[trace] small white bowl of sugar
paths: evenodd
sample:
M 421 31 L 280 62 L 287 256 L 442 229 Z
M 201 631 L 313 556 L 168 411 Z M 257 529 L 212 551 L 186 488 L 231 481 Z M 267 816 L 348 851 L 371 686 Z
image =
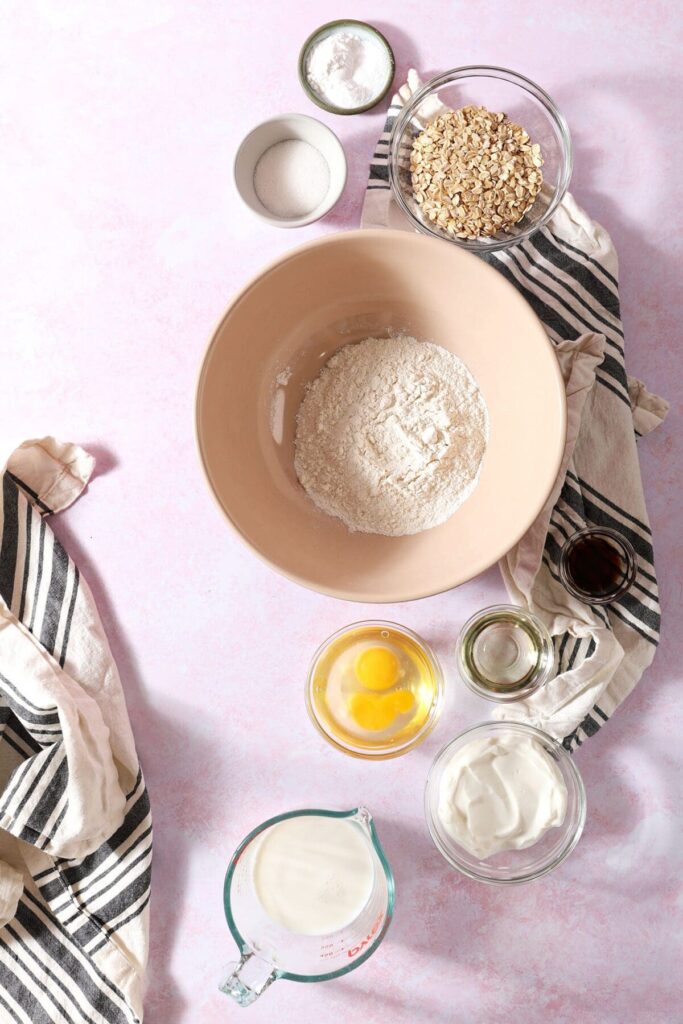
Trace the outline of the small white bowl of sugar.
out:
M 258 125 L 245 137 L 236 154 L 234 165 L 235 184 L 242 200 L 255 214 L 274 226 L 289 228 L 304 226 L 324 217 L 338 201 L 346 184 L 347 166 L 343 148 L 333 131 L 314 118 L 298 114 L 287 114 L 273 118 Z

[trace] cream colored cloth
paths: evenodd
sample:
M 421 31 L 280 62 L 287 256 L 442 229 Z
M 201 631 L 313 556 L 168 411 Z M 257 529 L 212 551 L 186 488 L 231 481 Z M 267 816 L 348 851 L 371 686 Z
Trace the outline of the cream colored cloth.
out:
M 557 675 L 536 696 L 497 711 L 497 715 L 527 721 L 563 740 L 568 749 L 594 734 L 629 693 L 652 660 L 659 637 L 659 603 L 651 535 L 641 483 L 636 440 L 661 423 L 669 406 L 639 382 L 626 377 L 618 289 L 618 260 L 610 238 L 567 193 L 548 225 L 523 243 L 483 257 L 521 291 L 542 320 L 555 348 L 566 383 L 568 428 L 562 468 L 545 508 L 521 541 L 499 564 L 511 600 L 532 610 L 547 624 L 556 645 Z M 571 597 L 558 580 L 559 551 L 567 536 L 586 525 L 607 525 L 622 532 L 636 548 L 638 572 L 633 590 L 607 609 L 585 605 Z M 388 180 L 387 156 L 393 123 L 403 104 L 422 86 L 416 71 L 409 71 L 408 80 L 393 99 L 384 130 L 373 156 L 360 225 L 412 230 L 393 199 Z M 415 129 L 445 108 L 434 100 L 423 108 Z
M 45 1012 L 52 1004 L 56 1020 L 63 1009 L 85 1001 L 94 1020 L 132 1022 L 142 1019 L 142 977 L 147 955 L 151 822 L 148 802 L 126 709 L 120 679 L 87 584 L 47 525 L 47 517 L 71 504 L 87 486 L 95 460 L 81 448 L 48 438 L 26 442 L 8 455 L 2 483 L 0 570 L 0 705 L 3 715 L 0 739 L 0 926 L 0 995 L 17 1011 L 31 1016 L 38 983 Z M 34 931 L 39 964 L 28 954 L 26 936 Z

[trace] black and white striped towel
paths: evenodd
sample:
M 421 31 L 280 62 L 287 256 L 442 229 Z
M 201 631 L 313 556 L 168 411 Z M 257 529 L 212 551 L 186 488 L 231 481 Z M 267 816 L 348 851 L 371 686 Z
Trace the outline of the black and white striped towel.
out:
M 501 570 L 511 599 L 530 608 L 546 622 L 556 645 L 558 675 L 539 694 L 499 712 L 501 717 L 512 717 L 535 724 L 563 740 L 569 751 L 597 732 L 633 688 L 653 658 L 659 638 L 660 614 L 651 534 L 642 487 L 635 439 L 654 429 L 665 417 L 668 404 L 626 375 L 619 301 L 617 256 L 609 236 L 567 195 L 548 226 L 513 248 L 483 256 L 521 292 L 543 322 L 555 347 L 567 384 L 568 432 L 562 469 L 546 507 L 520 543 L 501 561 Z M 570 597 L 558 580 L 559 551 L 565 538 L 584 525 L 608 525 L 628 536 L 638 556 L 638 574 L 633 589 L 607 609 L 587 606 Z M 422 85 L 414 70 L 392 101 L 385 127 L 373 156 L 361 220 L 363 227 L 411 228 L 392 199 L 388 181 L 387 156 L 391 131 L 400 106 Z
M 0 1020 L 25 1024 L 130 1024 L 142 1018 L 142 981 L 147 955 L 152 832 L 149 804 L 128 719 L 120 680 L 87 584 L 47 524 L 47 516 L 71 504 L 86 485 L 95 461 L 81 449 L 46 438 L 20 446 L 8 459 L 0 491 Z

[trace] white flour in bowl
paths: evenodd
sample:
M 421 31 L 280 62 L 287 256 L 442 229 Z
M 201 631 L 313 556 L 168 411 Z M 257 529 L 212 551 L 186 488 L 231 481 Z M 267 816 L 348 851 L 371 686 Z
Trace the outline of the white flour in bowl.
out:
M 339 349 L 308 388 L 298 413 L 295 443 L 295 469 L 300 482 L 313 502 L 327 514 L 338 517 L 350 530 L 394 536 L 413 534 L 445 522 L 475 489 L 488 439 L 488 410 L 474 378 L 462 361 L 441 346 L 403 336 L 379 339 L 373 337 Z

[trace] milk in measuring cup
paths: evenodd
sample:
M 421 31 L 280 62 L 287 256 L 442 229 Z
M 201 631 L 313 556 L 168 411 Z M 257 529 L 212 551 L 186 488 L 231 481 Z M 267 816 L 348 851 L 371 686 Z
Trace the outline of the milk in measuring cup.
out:
M 253 862 L 253 884 L 259 901 L 269 917 L 291 932 L 312 936 L 328 935 L 341 930 L 357 919 L 370 898 L 373 889 L 374 869 L 371 847 L 364 833 L 356 823 L 347 819 L 310 815 L 303 815 L 280 821 L 266 831 L 260 840 Z

